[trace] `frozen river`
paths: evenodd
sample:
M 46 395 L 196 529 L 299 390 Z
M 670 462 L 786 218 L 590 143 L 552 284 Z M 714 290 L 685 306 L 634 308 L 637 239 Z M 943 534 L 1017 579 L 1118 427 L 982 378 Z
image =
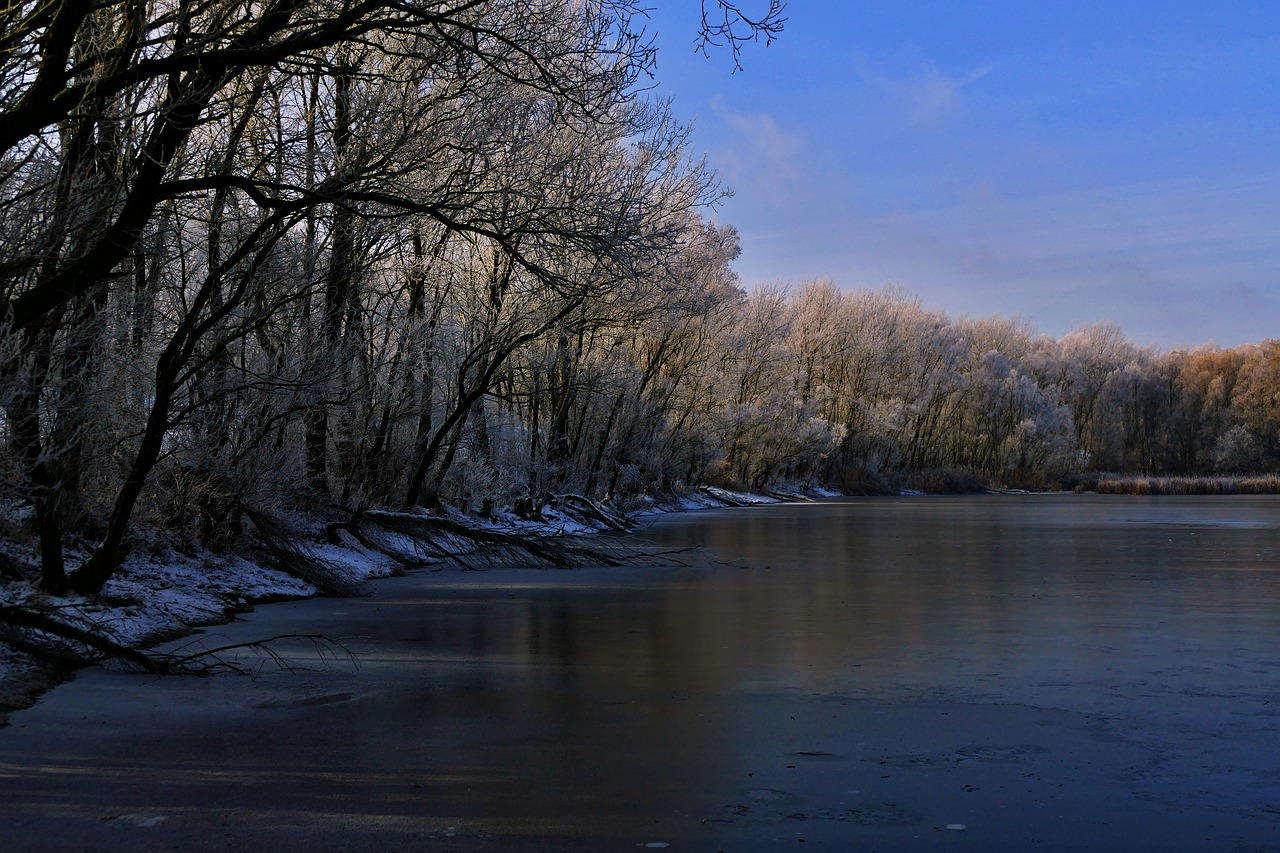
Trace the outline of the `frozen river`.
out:
M 1056 495 L 852 500 L 689 514 L 658 521 L 644 535 L 664 547 L 707 546 L 688 568 L 426 573 L 380 583 L 368 599 L 295 602 L 263 608 L 243 623 L 210 630 L 213 644 L 315 630 L 343 639 L 359 661 L 324 661 L 308 646 L 280 646 L 299 671 L 188 680 L 88 671 L 0 729 L 0 845 L 6 850 L 699 850 L 1195 850 L 1252 853 L 1280 850 L 1280 498 L 1137 498 Z

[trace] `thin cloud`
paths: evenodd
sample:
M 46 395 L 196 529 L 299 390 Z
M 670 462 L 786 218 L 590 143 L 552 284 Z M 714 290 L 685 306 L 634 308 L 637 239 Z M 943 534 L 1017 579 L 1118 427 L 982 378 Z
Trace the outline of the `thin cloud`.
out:
M 775 204 L 793 195 L 795 186 L 800 178 L 797 165 L 806 146 L 804 136 L 782 129 L 773 115 L 766 113 L 747 114 L 734 112 L 727 107 L 722 98 L 716 97 L 711 100 L 711 109 L 714 115 L 733 131 L 725 149 L 717 154 L 716 161 L 736 188 L 743 189 L 750 185 L 764 191 Z
M 1168 348 L 1200 344 L 1212 339 L 1226 346 L 1276 337 L 1275 317 L 1280 316 L 1280 251 L 1273 240 L 1280 217 L 1280 170 L 1227 169 L 1158 180 L 1105 182 L 1068 190 L 1007 194 L 994 185 L 981 185 L 955 201 L 928 207 L 908 207 L 885 211 L 829 210 L 818 207 L 790 233 L 775 235 L 771 222 L 757 231 L 744 228 L 744 253 L 737 267 L 745 282 L 828 276 L 846 287 L 874 287 L 897 281 L 932 307 L 964 314 L 1023 314 L 1048 334 L 1060 335 L 1085 322 L 1113 319 L 1135 340 Z
M 859 70 L 864 81 L 890 96 L 901 105 L 908 126 L 919 129 L 937 129 L 950 120 L 964 114 L 966 107 L 964 90 L 993 71 L 997 65 L 989 64 L 980 67 L 961 77 L 950 77 L 932 68 L 909 78 L 897 79 L 873 72 L 863 65 Z

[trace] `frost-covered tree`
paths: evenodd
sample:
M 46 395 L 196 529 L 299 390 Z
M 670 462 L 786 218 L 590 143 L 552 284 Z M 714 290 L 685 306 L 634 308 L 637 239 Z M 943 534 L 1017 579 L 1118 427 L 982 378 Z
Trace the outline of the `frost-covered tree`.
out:
M 385 495 L 393 476 L 376 460 L 407 442 L 414 471 L 398 484 L 412 500 L 509 354 L 588 304 L 622 304 L 677 253 L 691 208 L 709 199 L 710 179 L 680 156 L 684 132 L 640 91 L 655 58 L 640 5 L 625 0 L 413 2 L 109 0 L 97 4 L 17 3 L 0 10 L 0 221 L 0 299 L 3 309 L 3 393 L 11 489 L 34 506 L 47 588 L 64 589 L 63 530 L 67 523 L 101 541 L 71 582 L 85 592 L 98 588 L 121 559 L 124 531 L 157 482 L 197 482 L 236 503 L 248 494 L 242 486 L 213 485 L 252 451 L 274 453 L 281 482 L 306 483 L 314 499 Z M 522 330 L 502 325 L 479 346 L 463 374 L 422 351 L 445 341 L 446 298 L 462 280 L 528 288 Z M 704 34 L 733 48 L 780 26 L 780 7 L 754 21 L 728 3 L 705 4 Z M 109 465 L 84 465 L 86 455 L 109 448 Z M 407 392 L 408 406 L 393 401 L 392 384 Z M 456 386 L 451 400 L 442 379 L 450 369 Z M 456 330 L 477 319 L 451 317 Z

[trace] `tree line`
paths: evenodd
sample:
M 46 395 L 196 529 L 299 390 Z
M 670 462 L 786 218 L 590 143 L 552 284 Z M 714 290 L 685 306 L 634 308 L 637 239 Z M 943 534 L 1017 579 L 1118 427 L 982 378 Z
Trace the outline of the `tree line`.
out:
M 37 539 L 43 587 L 93 593 L 120 567 L 135 525 L 168 529 L 209 545 L 228 544 L 265 515 L 331 508 L 538 507 L 551 495 L 576 494 L 622 506 L 713 482 L 761 489 L 796 483 L 872 490 L 949 468 L 1008 483 L 1045 483 L 1071 470 L 1235 470 L 1276 464 L 1276 345 L 1164 355 L 1132 345 L 1113 327 L 1097 325 L 1052 342 L 1012 319 L 951 320 L 896 292 L 845 293 L 826 282 L 743 292 L 732 271 L 738 235 L 708 215 L 722 190 L 667 104 L 646 93 L 656 60 L 641 4 L 627 0 L 262 0 L 105 0 L 92 4 L 31 0 L 0 8 L 0 419 L 4 499 Z M 739 47 L 777 34 L 782 8 L 775 0 L 753 19 L 725 0 L 704 0 L 699 46 Z
M 790 288 L 766 287 L 742 296 L 733 328 L 749 339 L 731 350 L 749 354 L 725 417 L 731 426 L 721 476 L 760 488 L 776 477 L 833 485 L 849 492 L 880 492 L 905 487 L 941 489 L 996 485 L 1059 488 L 1069 476 L 1089 472 L 1173 475 L 1272 473 L 1280 464 L 1280 340 L 1226 349 L 1210 344 L 1173 353 L 1134 344 L 1114 323 L 1090 323 L 1060 338 L 1038 334 L 1026 320 L 999 316 L 951 319 L 896 288 L 847 293 L 825 280 Z M 802 441 L 808 454 L 786 446 L 790 440 Z

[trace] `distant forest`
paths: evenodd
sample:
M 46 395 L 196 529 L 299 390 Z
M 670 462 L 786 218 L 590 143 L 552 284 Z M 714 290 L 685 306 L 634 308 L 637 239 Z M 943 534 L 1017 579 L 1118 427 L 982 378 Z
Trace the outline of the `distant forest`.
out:
M 708 483 L 762 490 L 824 485 L 856 493 L 980 484 L 1059 486 L 1067 475 L 1093 471 L 1184 473 L 1275 471 L 1280 450 L 1280 343 L 1163 353 L 1133 345 L 1113 324 L 1092 325 L 1054 341 L 1014 318 L 949 319 L 899 291 L 845 292 L 827 281 L 743 291 L 729 265 L 739 252 L 736 231 L 709 218 L 722 191 L 712 170 L 688 150 L 686 127 L 645 91 L 655 62 L 639 2 L 414 2 L 107 0 L 95 4 L 16 2 L 0 8 L 0 380 L 3 497 L 39 548 L 45 588 L 97 590 L 120 564 L 133 526 L 164 528 L 211 547 L 235 543 L 247 516 L 380 507 L 536 507 L 553 495 L 576 494 L 627 509 Z M 744 20 L 728 2 L 705 2 L 702 38 L 736 49 L 778 22 Z M 92 554 L 72 573 L 64 563 L 69 542 Z

